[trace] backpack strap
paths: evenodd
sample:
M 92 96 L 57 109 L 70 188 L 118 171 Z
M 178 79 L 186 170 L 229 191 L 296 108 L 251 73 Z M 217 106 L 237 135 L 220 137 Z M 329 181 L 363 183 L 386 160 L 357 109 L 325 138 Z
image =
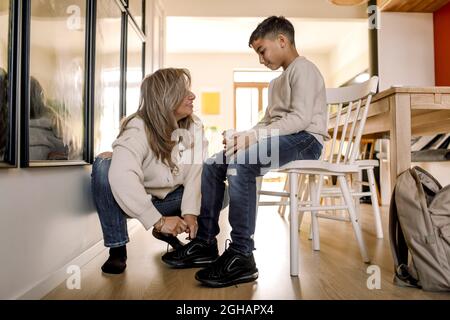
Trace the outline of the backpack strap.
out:
M 390 245 L 393 258 L 394 262 L 394 270 L 395 274 L 394 278 L 394 282 L 396 285 L 420 288 L 420 285 L 418 283 L 418 279 L 414 278 L 410 273 L 408 267 L 408 249 L 404 235 L 402 231 L 401 226 L 399 222 L 396 204 L 395 199 L 395 193 L 396 189 L 395 187 L 390 202 L 389 219 L 389 223 Z

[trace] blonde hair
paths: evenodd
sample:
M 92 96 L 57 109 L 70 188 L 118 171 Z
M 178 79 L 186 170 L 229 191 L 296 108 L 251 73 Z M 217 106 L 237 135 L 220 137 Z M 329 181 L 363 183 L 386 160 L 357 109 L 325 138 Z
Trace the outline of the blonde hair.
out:
M 133 118 L 138 117 L 144 121 L 148 141 L 150 149 L 155 153 L 156 157 L 172 169 L 176 167 L 172 159 L 171 154 L 172 150 L 178 141 L 172 141 L 172 133 L 177 129 L 189 129 L 194 120 L 191 115 L 182 119 L 177 122 L 175 117 L 174 112 L 184 99 L 190 93 L 191 77 L 188 69 L 165 68 L 167 69 L 161 69 L 146 77 L 141 83 L 139 108 L 136 112 L 123 120 L 118 137 L 122 135 L 127 125 Z

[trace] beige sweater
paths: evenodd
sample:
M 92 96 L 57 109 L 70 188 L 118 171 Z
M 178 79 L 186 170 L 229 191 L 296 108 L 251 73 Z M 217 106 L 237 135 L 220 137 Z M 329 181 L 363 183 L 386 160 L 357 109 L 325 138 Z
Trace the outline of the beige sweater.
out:
M 253 129 L 267 129 L 267 134 L 274 135 L 274 132 L 270 133 L 270 129 L 278 129 L 278 135 L 287 135 L 296 133 L 304 130 L 312 134 L 323 144 L 323 138 L 329 139 L 326 126 L 327 107 L 326 100 L 326 90 L 323 78 L 317 67 L 311 62 L 304 57 L 297 57 L 282 73 L 280 76 L 270 82 L 268 104 L 264 117 Z M 265 132 L 260 132 L 258 136 L 265 136 Z
M 180 185 L 184 186 L 181 208 L 182 215 L 188 214 L 199 215 L 201 195 L 200 190 L 202 163 L 207 155 L 207 141 L 204 137 L 202 124 L 200 120 L 194 116 L 194 122 L 181 143 L 177 144 L 174 150 L 172 158 L 177 166 L 178 170 L 171 171 L 170 167 L 161 162 L 150 148 L 147 139 L 144 122 L 138 117 L 130 121 L 122 135 L 113 142 L 113 155 L 109 175 L 109 180 L 114 198 L 127 215 L 138 219 L 147 230 L 151 227 L 160 219 L 161 215 L 152 203 L 152 197 L 163 199 Z

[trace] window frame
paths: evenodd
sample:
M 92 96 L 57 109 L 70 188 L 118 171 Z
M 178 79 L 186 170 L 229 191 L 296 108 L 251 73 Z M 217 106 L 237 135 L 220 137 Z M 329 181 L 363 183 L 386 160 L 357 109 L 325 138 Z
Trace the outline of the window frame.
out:
M 9 85 L 7 91 L 7 108 L 8 116 L 7 121 L 8 123 L 7 142 L 8 147 L 3 159 L 0 163 L 0 168 L 16 168 L 18 164 L 18 107 L 20 104 L 20 96 L 19 92 L 20 84 L 19 70 L 20 66 L 19 51 L 20 32 L 19 28 L 20 14 L 20 1 L 9 0 L 9 6 L 8 23 L 9 27 L 8 34 L 8 48 L 7 53 L 8 75 L 7 77 Z

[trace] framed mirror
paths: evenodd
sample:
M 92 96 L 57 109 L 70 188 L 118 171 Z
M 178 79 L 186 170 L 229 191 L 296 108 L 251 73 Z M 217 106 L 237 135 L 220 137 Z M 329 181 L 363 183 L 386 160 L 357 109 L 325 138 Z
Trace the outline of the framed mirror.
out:
M 24 12 L 29 13 L 24 18 L 26 27 L 23 31 L 24 50 L 22 87 L 24 91 L 22 131 L 22 142 L 21 163 L 22 167 L 35 166 L 74 165 L 87 164 L 88 156 L 88 114 L 87 105 L 89 90 L 88 66 L 89 48 L 89 39 L 86 31 L 88 27 L 88 0 L 24 0 Z
M 18 66 L 17 55 L 18 47 L 18 1 L 0 0 L 0 167 L 8 168 L 17 166 L 17 107 L 17 91 L 18 86 L 17 82 Z

